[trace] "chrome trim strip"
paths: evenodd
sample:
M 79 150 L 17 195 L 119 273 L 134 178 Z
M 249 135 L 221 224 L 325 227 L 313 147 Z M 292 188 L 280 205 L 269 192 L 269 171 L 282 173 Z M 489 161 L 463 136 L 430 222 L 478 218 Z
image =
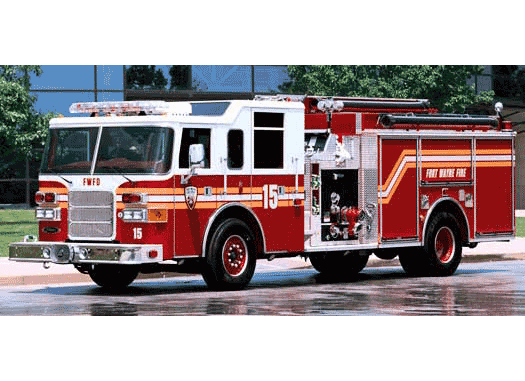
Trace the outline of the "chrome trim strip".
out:
M 512 241 L 515 237 L 512 233 L 503 233 L 499 234 L 493 234 L 489 236 L 485 237 L 481 237 L 479 236 L 469 241 L 472 243 L 494 242 L 508 242 Z
M 98 160 L 98 150 L 99 150 L 103 126 L 102 125 L 98 125 L 98 134 L 94 152 L 92 164 L 91 163 L 90 175 L 93 176 L 97 160 Z
M 378 243 L 372 244 L 360 244 L 352 245 L 330 246 L 307 246 L 304 251 L 305 253 L 312 252 L 320 252 L 343 251 L 356 251 L 366 249 L 370 249 L 370 250 L 378 248 Z M 329 250 L 333 248 L 335 250 Z
M 423 187 L 458 187 L 473 186 L 473 182 L 472 180 L 468 181 L 438 181 L 432 182 L 421 180 L 421 182 L 420 186 Z
M 477 146 L 477 138 L 473 136 L 472 141 L 472 148 L 471 152 L 472 152 L 471 176 L 473 183 L 473 227 L 474 235 L 477 230 L 477 158 L 476 154 Z M 470 233 L 469 235 L 469 241 L 471 238 Z

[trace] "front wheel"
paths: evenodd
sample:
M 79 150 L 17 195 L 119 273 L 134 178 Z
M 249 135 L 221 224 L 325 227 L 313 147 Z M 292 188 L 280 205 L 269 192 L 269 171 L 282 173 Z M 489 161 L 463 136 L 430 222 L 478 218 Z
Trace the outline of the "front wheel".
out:
M 119 290 L 125 288 L 135 280 L 139 272 L 138 266 L 132 265 L 101 264 L 100 264 L 93 265 L 87 270 L 90 277 L 96 284 L 105 289 L 112 290 Z
M 203 268 L 202 275 L 209 288 L 215 290 L 239 290 L 244 288 L 250 281 L 255 271 L 256 262 L 257 256 L 254 236 L 249 228 L 243 221 L 234 218 L 223 221 L 215 231 L 208 246 L 205 263 Z

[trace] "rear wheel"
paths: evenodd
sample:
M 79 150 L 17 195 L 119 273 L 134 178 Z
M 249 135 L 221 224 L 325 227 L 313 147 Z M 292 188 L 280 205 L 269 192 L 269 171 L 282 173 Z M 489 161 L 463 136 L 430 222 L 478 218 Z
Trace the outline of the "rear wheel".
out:
M 425 242 L 423 248 L 405 253 L 399 255 L 400 262 L 405 271 L 412 275 L 450 276 L 455 272 L 461 261 L 462 255 L 462 246 L 460 236 L 459 223 L 453 214 L 442 212 L 434 216 L 430 222 L 427 231 Z
M 96 284 L 105 289 L 117 290 L 125 288 L 135 280 L 139 272 L 139 267 L 134 265 L 99 264 L 96 264 L 91 266 L 87 271 L 91 278 Z
M 310 256 L 310 261 L 313 267 L 322 274 L 338 276 L 349 275 L 353 275 L 358 273 L 365 268 L 368 261 L 368 255 L 364 254 L 340 252 L 332 253 L 334 252 L 323 252 L 325 253 L 315 254 Z
M 242 221 L 234 218 L 223 221 L 215 231 L 210 241 L 203 270 L 202 275 L 209 288 L 215 290 L 238 290 L 244 288 L 250 281 L 253 276 L 255 270 L 257 255 L 255 247 L 255 238 L 248 226 Z

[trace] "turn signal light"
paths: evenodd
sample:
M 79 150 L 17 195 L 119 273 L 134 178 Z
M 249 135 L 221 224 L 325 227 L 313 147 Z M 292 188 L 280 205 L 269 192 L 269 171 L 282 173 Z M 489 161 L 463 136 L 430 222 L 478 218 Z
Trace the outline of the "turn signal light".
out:
M 37 192 L 35 195 L 35 203 L 39 205 L 43 203 L 45 199 L 45 194 L 41 192 Z
M 148 254 L 149 258 L 157 258 L 158 256 L 158 251 L 156 250 L 150 250 Z

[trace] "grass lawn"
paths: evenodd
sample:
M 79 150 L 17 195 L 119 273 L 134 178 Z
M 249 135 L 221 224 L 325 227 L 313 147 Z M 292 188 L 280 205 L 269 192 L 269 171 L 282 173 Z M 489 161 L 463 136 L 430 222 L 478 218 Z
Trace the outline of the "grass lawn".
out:
M 525 237 L 525 217 L 516 217 L 516 237 Z
M 0 256 L 7 257 L 9 250 L 8 245 L 11 243 L 22 241 L 25 235 L 38 235 L 38 224 L 35 217 L 35 212 L 32 208 L 28 210 L 0 210 Z
M 33 209 L 28 210 L 0 210 L 0 256 L 8 256 L 8 245 L 11 243 L 22 241 L 25 235 L 33 235 L 37 236 L 38 232 L 38 225 L 35 217 L 35 213 Z M 516 237 L 525 237 L 525 217 L 516 217 Z

